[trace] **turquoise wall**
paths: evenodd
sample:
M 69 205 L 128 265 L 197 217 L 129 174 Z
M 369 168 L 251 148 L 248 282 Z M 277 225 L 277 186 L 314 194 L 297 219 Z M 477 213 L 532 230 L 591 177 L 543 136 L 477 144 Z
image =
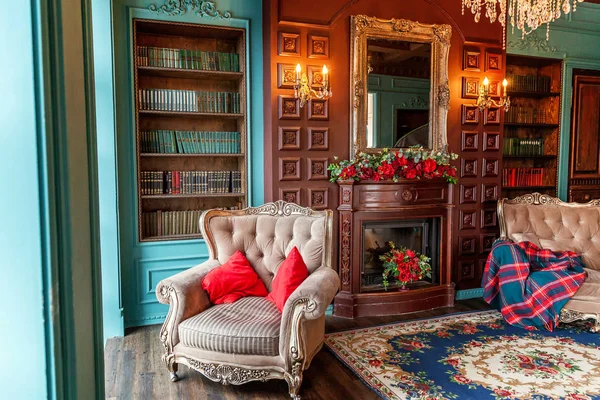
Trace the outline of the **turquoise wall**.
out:
M 430 96 L 430 79 L 405 78 L 378 74 L 369 74 L 368 83 L 368 92 L 374 94 L 374 147 L 392 147 L 387 143 L 391 143 L 396 136 L 396 109 L 425 109 L 429 108 Z
M 102 337 L 96 142 L 90 0 L 31 0 L 21 2 L 18 7 L 0 16 L 0 34 L 4 38 L 2 55 L 11 61 L 0 64 L 0 83 L 2 115 L 0 166 L 4 172 L 3 182 L 6 186 L 0 201 L 4 213 L 0 230 L 0 272 L 3 279 L 4 297 L 1 307 L 0 340 L 2 344 L 2 362 L 0 366 L 0 396 L 4 399 L 104 399 Z
M 263 151 L 262 4 L 261 0 L 223 0 L 214 2 L 219 11 L 231 11 L 232 17 L 229 21 L 198 17 L 192 9 L 180 16 L 157 15 L 147 9 L 153 2 L 145 0 L 115 0 L 112 7 L 114 59 L 114 108 L 116 112 L 116 141 L 109 139 L 105 142 L 107 154 L 112 146 L 117 149 L 116 156 L 118 175 L 118 197 L 120 264 L 112 263 L 105 265 L 110 282 L 104 281 L 105 289 L 114 297 L 119 285 L 118 278 L 115 274 L 120 267 L 122 305 L 125 327 L 161 323 L 169 308 L 157 302 L 154 289 L 159 281 L 208 259 L 208 251 L 203 240 L 170 241 L 166 242 L 140 243 L 137 236 L 137 194 L 135 188 L 135 134 L 133 98 L 132 40 L 131 21 L 135 18 L 141 18 L 240 27 L 248 30 L 248 87 L 250 102 L 249 124 L 250 146 L 249 164 L 250 170 L 250 204 L 255 205 L 264 203 L 263 186 L 264 182 Z M 102 195 L 106 197 L 105 209 L 110 215 L 112 204 L 107 201 L 114 194 L 112 185 L 107 184 Z M 112 219 L 107 230 L 109 237 L 105 244 L 112 251 L 114 247 L 113 238 L 117 238 Z M 111 157 L 107 155 L 105 175 L 109 181 L 115 165 Z M 110 312 L 117 315 L 119 301 L 115 298 L 112 302 Z M 115 129 L 107 122 L 104 127 L 108 138 Z M 108 103 L 110 89 L 106 88 L 105 99 Z M 103 48 L 108 48 L 108 43 L 101 38 Z M 157 6 L 164 1 L 156 1 Z M 105 60 L 99 62 L 110 64 Z M 119 328 L 115 322 L 116 332 Z
M 516 30 L 508 35 L 507 54 L 514 54 L 563 59 L 563 86 L 560 155 L 559 168 L 559 197 L 566 201 L 568 194 L 567 184 L 569 156 L 572 94 L 573 69 L 577 68 L 596 70 L 600 70 L 600 4 L 584 3 L 577 4 L 577 11 L 566 16 L 551 24 L 550 39 L 547 43 L 545 37 L 545 28 L 527 36 L 522 41 L 520 31 Z
M 3 57 L 12 62 L 0 64 L 0 91 L 11 95 L 0 97 L 0 103 L 3 113 L 0 135 L 3 144 L 0 148 L 0 166 L 3 171 L 19 171 L 19 173 L 5 173 L 3 179 L 4 188 L 12 188 L 0 198 L 0 205 L 5 212 L 0 230 L 0 251 L 3 255 L 0 267 L 4 284 L 3 288 L 2 317 L 0 321 L 0 340 L 3 344 L 2 355 L 4 362 L 0 363 L 0 386 L 3 398 L 46 398 L 48 394 L 46 371 L 47 367 L 46 352 L 45 316 L 41 220 L 40 210 L 42 206 L 40 199 L 38 161 L 36 95 L 34 61 L 34 46 L 32 5 L 28 1 L 26 6 L 17 7 L 11 12 L 0 13 L 0 35 L 11 40 L 4 40 Z
M 104 338 L 124 335 L 124 324 L 122 310 L 119 247 L 118 212 L 117 181 L 116 126 L 114 100 L 115 93 L 113 76 L 114 72 L 112 36 L 112 9 L 109 1 L 93 1 L 92 6 L 94 66 L 94 78 L 96 97 L 96 114 L 98 169 L 100 228 L 101 232 L 100 245 L 102 264 L 102 291 Z

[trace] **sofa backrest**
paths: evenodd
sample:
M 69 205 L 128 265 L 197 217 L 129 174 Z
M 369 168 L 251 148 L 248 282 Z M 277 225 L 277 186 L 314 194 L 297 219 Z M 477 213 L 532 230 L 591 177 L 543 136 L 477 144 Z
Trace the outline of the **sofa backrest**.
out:
M 295 245 L 297 247 L 310 273 L 324 265 L 331 268 L 332 246 L 331 242 L 332 228 L 332 210 L 317 211 L 301 207 L 295 204 L 279 201 L 258 207 L 235 211 L 209 210 L 202 214 L 200 222 L 203 236 L 207 243 L 211 258 L 216 259 L 221 263 L 225 263 L 237 249 L 243 252 L 270 292 L 275 273 Z
M 501 231 L 501 237 L 508 238 L 516 242 L 525 241 L 533 242 L 542 248 L 558 251 L 570 250 L 580 254 L 587 268 L 600 270 L 600 200 L 594 200 L 588 203 L 566 203 L 556 198 L 538 193 L 528 194 L 511 200 L 505 199 L 500 200 L 498 204 L 498 213 Z

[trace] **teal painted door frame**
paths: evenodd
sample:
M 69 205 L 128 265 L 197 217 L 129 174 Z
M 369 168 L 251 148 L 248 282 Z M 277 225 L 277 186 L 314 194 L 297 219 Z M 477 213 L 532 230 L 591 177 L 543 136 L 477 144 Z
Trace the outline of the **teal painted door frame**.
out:
M 136 184 L 135 134 L 135 112 L 133 100 L 133 76 L 132 20 L 138 18 L 245 28 L 247 43 L 246 56 L 248 112 L 249 152 L 247 159 L 249 171 L 249 205 L 263 204 L 263 133 L 262 50 L 262 9 L 260 0 L 245 1 L 235 0 L 215 2 L 220 12 L 231 11 L 232 17 L 226 20 L 206 18 L 196 15 L 195 10 L 182 8 L 185 12 L 179 16 L 153 12 L 148 7 L 153 3 L 145 0 L 115 0 L 112 7 L 114 59 L 114 69 L 117 163 L 118 169 L 119 225 L 120 264 L 122 301 L 125 327 L 162 323 L 169 307 L 158 303 L 154 290 L 160 280 L 205 261 L 208 257 L 208 251 L 203 240 L 190 240 L 140 243 L 137 230 L 138 208 Z M 164 1 L 156 1 L 157 6 L 161 5 Z
M 96 145 L 91 16 L 91 0 L 30 0 L 0 15 L 0 34 L 6 38 L 3 55 L 11 61 L 0 66 L 0 90 L 11 95 L 2 98 L 3 123 L 0 165 L 4 171 L 19 172 L 6 174 L 2 181 L 11 188 L 0 200 L 5 213 L 0 234 L 0 248 L 3 254 L 1 268 L 7 301 L 3 302 L 0 338 L 3 344 L 3 362 L 0 367 L 0 386 L 3 399 L 104 399 L 103 357 Z

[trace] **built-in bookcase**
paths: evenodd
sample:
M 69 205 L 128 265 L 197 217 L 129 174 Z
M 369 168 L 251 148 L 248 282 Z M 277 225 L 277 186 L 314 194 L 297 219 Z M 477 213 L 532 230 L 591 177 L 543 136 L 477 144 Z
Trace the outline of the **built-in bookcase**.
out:
M 140 241 L 172 240 L 200 238 L 199 216 L 203 210 L 214 208 L 234 209 L 246 207 L 248 190 L 246 78 L 245 46 L 246 34 L 245 29 L 135 19 L 133 24 L 136 108 L 136 135 L 138 219 Z
M 503 162 L 502 196 L 510 198 L 535 191 L 555 196 L 557 192 L 561 111 L 562 64 L 560 60 L 507 55 L 507 78 L 509 82 L 509 94 L 511 98 L 511 106 L 504 119 Z

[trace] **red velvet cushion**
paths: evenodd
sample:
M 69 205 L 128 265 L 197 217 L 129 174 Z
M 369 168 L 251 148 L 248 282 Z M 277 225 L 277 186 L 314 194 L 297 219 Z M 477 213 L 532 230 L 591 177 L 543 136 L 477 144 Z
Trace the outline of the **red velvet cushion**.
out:
M 215 304 L 232 303 L 243 297 L 250 296 L 265 297 L 268 293 L 267 289 L 242 252 L 238 250 L 230 257 L 226 263 L 214 269 L 207 274 L 202 281 L 202 287 L 208 294 L 211 302 Z
M 301 255 L 295 246 L 290 252 L 287 257 L 279 268 L 272 283 L 272 290 L 268 295 L 267 299 L 275 303 L 278 309 L 282 311 L 287 300 L 296 289 L 308 276 L 308 270 L 306 265 L 303 260 Z

